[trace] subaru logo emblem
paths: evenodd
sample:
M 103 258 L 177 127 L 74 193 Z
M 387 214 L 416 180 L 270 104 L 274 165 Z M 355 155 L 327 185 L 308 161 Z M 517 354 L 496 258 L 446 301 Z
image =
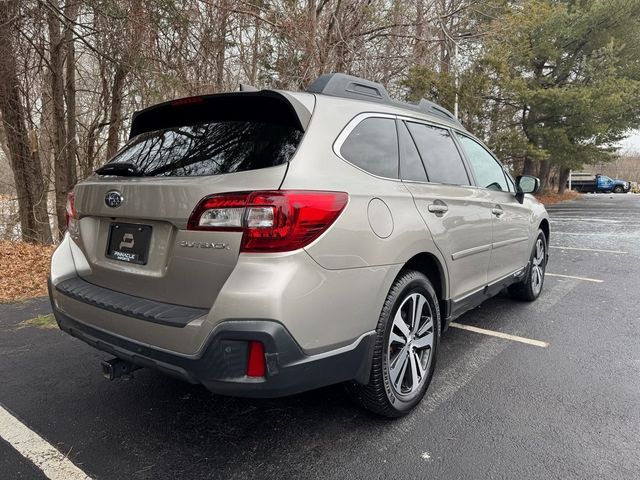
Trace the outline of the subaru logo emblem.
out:
M 116 208 L 120 206 L 123 200 L 123 196 L 120 192 L 115 190 L 112 190 L 106 193 L 105 200 L 105 205 L 111 208 Z

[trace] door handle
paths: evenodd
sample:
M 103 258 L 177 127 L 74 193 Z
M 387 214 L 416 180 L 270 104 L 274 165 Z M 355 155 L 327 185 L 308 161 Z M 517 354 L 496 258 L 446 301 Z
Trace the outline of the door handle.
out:
M 449 207 L 445 204 L 441 203 L 437 204 L 435 203 L 433 204 L 428 205 L 428 211 L 432 213 L 439 214 L 443 214 L 447 212 Z
M 496 216 L 499 217 L 504 213 L 503 209 L 498 205 L 494 206 L 496 207 L 491 208 L 491 213 Z

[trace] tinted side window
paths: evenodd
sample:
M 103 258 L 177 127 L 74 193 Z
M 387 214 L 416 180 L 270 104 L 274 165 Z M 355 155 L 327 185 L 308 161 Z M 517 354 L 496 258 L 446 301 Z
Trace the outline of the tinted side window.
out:
M 427 175 L 430 182 L 459 185 L 470 185 L 468 177 L 461 157 L 448 131 L 444 129 L 433 127 L 427 125 L 408 122 L 407 125 L 416 144 L 425 166 Z
M 394 178 L 398 178 L 398 143 L 395 119 L 370 117 L 364 120 L 356 126 L 341 146 L 340 152 L 345 159 L 366 171 L 379 176 Z
M 460 135 L 459 137 L 472 169 L 479 187 L 501 191 L 509 191 L 504 172 L 502 167 L 484 147 L 472 139 L 468 137 Z
M 427 176 L 423 165 L 414 142 L 410 135 L 404 122 L 398 122 L 398 134 L 400 146 L 400 174 L 402 179 L 408 180 L 427 182 Z

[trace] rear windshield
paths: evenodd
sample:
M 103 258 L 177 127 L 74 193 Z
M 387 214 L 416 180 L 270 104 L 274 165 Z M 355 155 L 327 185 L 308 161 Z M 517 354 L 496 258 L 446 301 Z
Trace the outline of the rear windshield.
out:
M 249 121 L 218 121 L 173 127 L 143 133 L 131 139 L 112 159 L 109 163 L 134 163 L 144 176 L 197 176 L 216 175 L 258 169 L 280 165 L 289 161 L 295 152 L 304 133 L 295 126 L 251 120 Z

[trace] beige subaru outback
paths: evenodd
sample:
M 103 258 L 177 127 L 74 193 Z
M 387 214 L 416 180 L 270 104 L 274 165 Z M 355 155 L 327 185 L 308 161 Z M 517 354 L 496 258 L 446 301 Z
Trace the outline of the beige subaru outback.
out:
M 545 208 L 531 196 L 540 184 L 535 177 L 512 178 L 498 160 L 445 109 L 425 100 L 415 105 L 393 101 L 380 84 L 341 74 L 322 75 L 306 92 L 255 90 L 180 99 L 150 107 L 133 115 L 129 142 L 91 177 L 76 186 L 67 203 L 68 231 L 51 259 L 50 296 L 59 328 L 116 358 L 103 362 L 104 375 L 112 379 L 144 366 L 193 382 L 203 384 L 214 393 L 252 397 L 277 397 L 344 382 L 352 397 L 372 411 L 393 418 L 407 413 L 422 399 L 434 373 L 441 333 L 453 319 L 506 288 L 518 299 L 534 300 L 542 293 L 550 227 Z

